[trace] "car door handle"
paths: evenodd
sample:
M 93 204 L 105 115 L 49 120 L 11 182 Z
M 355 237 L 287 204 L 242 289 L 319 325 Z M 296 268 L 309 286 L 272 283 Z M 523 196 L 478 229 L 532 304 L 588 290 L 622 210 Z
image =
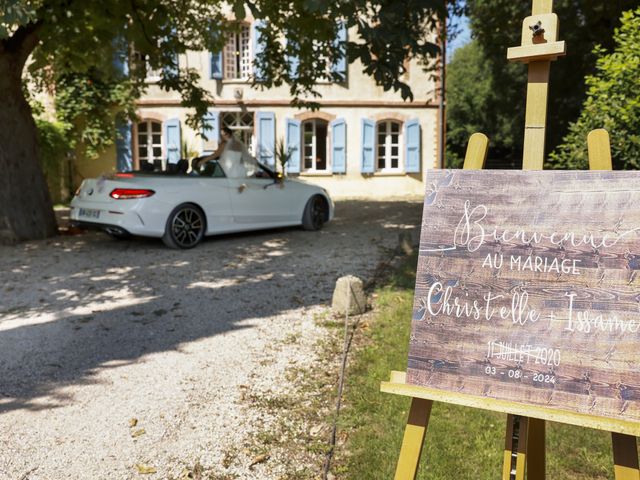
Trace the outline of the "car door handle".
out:
M 247 189 L 247 184 L 244 183 L 238 186 L 238 192 L 241 193 L 245 190 Z

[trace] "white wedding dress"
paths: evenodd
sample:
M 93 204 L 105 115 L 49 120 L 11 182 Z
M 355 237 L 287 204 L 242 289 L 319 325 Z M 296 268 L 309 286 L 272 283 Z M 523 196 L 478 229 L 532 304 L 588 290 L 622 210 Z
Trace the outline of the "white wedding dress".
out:
M 232 137 L 226 144 L 220 157 L 219 162 L 228 178 L 245 178 L 254 175 L 258 168 L 256 159 L 252 157 L 244 143 Z

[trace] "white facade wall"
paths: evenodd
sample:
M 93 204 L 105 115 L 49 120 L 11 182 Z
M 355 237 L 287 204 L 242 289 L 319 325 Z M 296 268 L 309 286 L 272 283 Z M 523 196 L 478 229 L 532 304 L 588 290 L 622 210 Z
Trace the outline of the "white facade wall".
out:
M 405 80 L 410 86 L 414 95 L 414 102 L 403 102 L 398 92 L 385 92 L 362 72 L 362 65 L 357 62 L 348 66 L 347 79 L 344 84 L 320 83 L 317 88 L 323 97 L 314 100 L 320 104 L 320 110 L 313 112 L 291 107 L 288 86 L 262 90 L 254 88 L 246 81 L 210 79 L 210 54 L 206 52 L 189 52 L 179 58 L 180 68 L 195 68 L 201 73 L 203 86 L 214 96 L 215 104 L 210 110 L 216 112 L 249 112 L 257 116 L 258 112 L 269 112 L 275 115 L 275 139 L 285 139 L 286 119 L 308 120 L 315 117 L 328 121 L 339 118 L 346 122 L 346 173 L 303 173 L 291 175 L 326 188 L 334 198 L 355 197 L 381 198 L 424 195 L 424 176 L 427 169 L 438 167 L 438 115 L 436 85 L 429 73 L 425 73 L 416 61 L 411 63 Z M 421 134 L 420 147 L 420 167 L 418 173 L 405 173 L 404 168 L 405 160 L 404 138 L 400 146 L 400 170 L 393 172 L 362 173 L 362 118 L 377 121 L 388 119 L 402 123 L 415 118 L 419 121 Z M 138 113 L 141 119 L 150 119 L 164 123 L 171 119 L 180 120 L 182 140 L 199 153 L 203 147 L 203 142 L 196 132 L 186 126 L 187 111 L 181 107 L 179 93 L 163 91 L 151 82 L 147 93 L 138 103 Z M 132 129 L 132 151 L 136 167 L 136 128 L 135 124 Z M 114 168 L 115 162 L 111 153 L 103 161 L 105 167 Z M 328 139 L 328 151 L 331 152 L 331 130 Z
M 345 119 L 347 136 L 346 147 L 346 174 L 320 173 L 301 173 L 293 176 L 326 188 L 334 198 L 355 197 L 388 197 L 424 195 L 424 176 L 426 169 L 437 168 L 437 109 L 415 108 L 396 109 L 384 107 L 325 107 L 314 113 L 289 107 L 265 105 L 247 111 L 256 112 L 274 112 L 276 120 L 276 139 L 285 138 L 285 119 L 303 115 L 339 117 Z M 396 173 L 383 173 L 361 174 L 362 118 L 378 119 L 387 118 L 406 120 L 413 118 L 419 119 L 421 127 L 421 172 L 408 174 L 402 170 Z M 165 121 L 171 118 L 178 118 L 182 125 L 182 135 L 187 144 L 201 150 L 203 141 L 194 131 L 186 127 L 187 112 L 179 107 L 145 107 L 138 112 L 142 118 L 152 118 Z M 212 110 L 231 111 L 243 111 L 238 106 L 215 106 Z M 401 167 L 404 163 L 404 151 L 401 147 Z

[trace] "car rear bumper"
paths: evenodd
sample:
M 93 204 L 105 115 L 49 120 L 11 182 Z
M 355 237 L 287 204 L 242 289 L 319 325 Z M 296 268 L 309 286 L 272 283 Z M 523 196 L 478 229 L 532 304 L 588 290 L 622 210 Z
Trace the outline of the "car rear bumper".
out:
M 115 225 L 110 225 L 102 223 L 89 222 L 85 221 L 76 221 L 72 220 L 70 223 L 72 227 L 76 227 L 84 229 L 99 230 L 103 231 L 110 234 L 126 236 L 127 235 L 131 235 L 131 232 L 119 226 Z
M 71 205 L 70 212 L 70 219 L 72 224 L 83 228 L 100 229 L 112 233 L 124 232 L 134 235 L 154 237 L 161 237 L 164 232 L 160 231 L 155 231 L 147 226 L 137 212 L 132 210 L 115 210 L 112 205 L 102 204 L 95 202 L 87 203 L 74 200 Z M 88 211 L 92 215 L 87 215 Z

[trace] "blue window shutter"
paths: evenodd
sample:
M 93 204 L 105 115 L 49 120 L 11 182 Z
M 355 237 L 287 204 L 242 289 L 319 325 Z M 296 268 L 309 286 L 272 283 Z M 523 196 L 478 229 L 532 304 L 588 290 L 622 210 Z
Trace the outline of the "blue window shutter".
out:
M 210 52 L 210 79 L 223 79 L 223 51 L 217 52 Z
M 165 153 L 168 163 L 177 163 L 181 156 L 181 139 L 180 122 L 178 118 L 174 118 L 164 122 L 164 134 L 166 149 L 166 153 Z
M 131 129 L 132 125 L 130 121 L 125 121 L 121 119 L 116 119 L 116 126 L 117 131 L 116 142 L 117 171 L 124 172 L 132 170 L 132 138 Z
M 253 50 L 254 74 L 256 81 L 261 81 L 264 76 L 262 71 L 256 67 L 255 62 L 256 57 L 260 55 L 264 51 L 265 47 L 264 43 L 262 39 L 260 30 L 263 29 L 266 23 L 264 20 L 256 20 L 252 23 L 251 27 Z
M 129 67 L 127 62 L 125 58 L 118 52 L 114 56 L 113 66 L 115 71 L 119 74 L 125 77 L 129 76 Z
M 296 55 L 286 55 L 285 61 L 289 66 L 289 74 L 291 78 L 295 78 L 298 76 L 299 62 L 299 57 Z M 297 50 L 298 44 L 295 40 L 291 39 L 287 39 L 286 42 L 287 46 L 292 45 L 294 46 L 294 50 Z
M 361 138 L 362 142 L 361 159 L 361 173 L 374 173 L 375 145 L 375 122 L 365 118 L 362 121 L 362 134 Z
M 334 48 L 339 51 L 341 56 L 332 66 L 332 72 L 339 75 L 344 82 L 346 80 L 347 70 L 346 44 L 347 40 L 347 27 L 344 21 L 340 21 L 338 26 L 337 33 L 334 43 Z
M 164 65 L 162 69 L 164 76 L 179 76 L 179 57 L 178 53 L 176 53 L 172 55 L 171 54 L 170 63 Z M 161 49 L 165 49 L 167 47 L 163 44 L 169 43 L 169 37 L 165 36 L 161 42 Z M 174 36 L 177 34 L 176 28 L 172 26 L 171 31 Z
M 411 119 L 405 123 L 405 171 L 408 173 L 419 173 L 421 164 L 421 133 L 420 124 L 418 119 Z
M 177 76 L 179 73 L 179 58 L 178 54 L 175 54 L 172 58 L 172 63 L 163 67 L 163 72 L 165 76 Z
M 298 74 L 299 64 L 299 57 L 294 55 L 290 56 L 286 56 L 286 62 L 288 63 L 289 67 L 289 73 L 291 77 L 292 78 L 297 78 Z
M 118 73 L 125 77 L 129 75 L 128 50 L 128 46 L 125 39 L 118 37 L 113 41 L 114 49 L 113 66 L 117 73 Z
M 332 169 L 334 173 L 346 173 L 346 123 L 343 118 L 339 118 L 332 121 L 330 125 L 332 133 Z
M 209 79 L 223 79 L 223 50 L 214 50 L 216 51 L 209 50 Z M 206 39 L 206 44 L 209 49 L 212 45 L 218 47 L 222 42 L 223 38 L 221 37 L 224 35 L 221 31 L 220 27 L 217 23 L 212 21 L 208 24 Z
M 201 150 L 201 154 L 209 154 L 214 152 L 206 148 L 206 141 L 214 141 L 218 143 L 220 135 L 219 116 L 219 112 L 214 110 L 208 110 L 203 119 L 204 125 L 201 133 L 203 137 Z
M 275 114 L 272 112 L 258 112 L 256 116 L 257 118 L 257 135 L 258 139 L 257 146 L 257 154 L 256 156 L 259 162 L 273 167 L 275 164 L 275 158 L 274 154 L 275 150 Z
M 301 159 L 301 150 L 300 146 L 301 140 L 301 121 L 296 119 L 286 119 L 285 140 L 286 149 L 291 152 L 291 157 L 287 163 L 287 173 L 300 173 Z

